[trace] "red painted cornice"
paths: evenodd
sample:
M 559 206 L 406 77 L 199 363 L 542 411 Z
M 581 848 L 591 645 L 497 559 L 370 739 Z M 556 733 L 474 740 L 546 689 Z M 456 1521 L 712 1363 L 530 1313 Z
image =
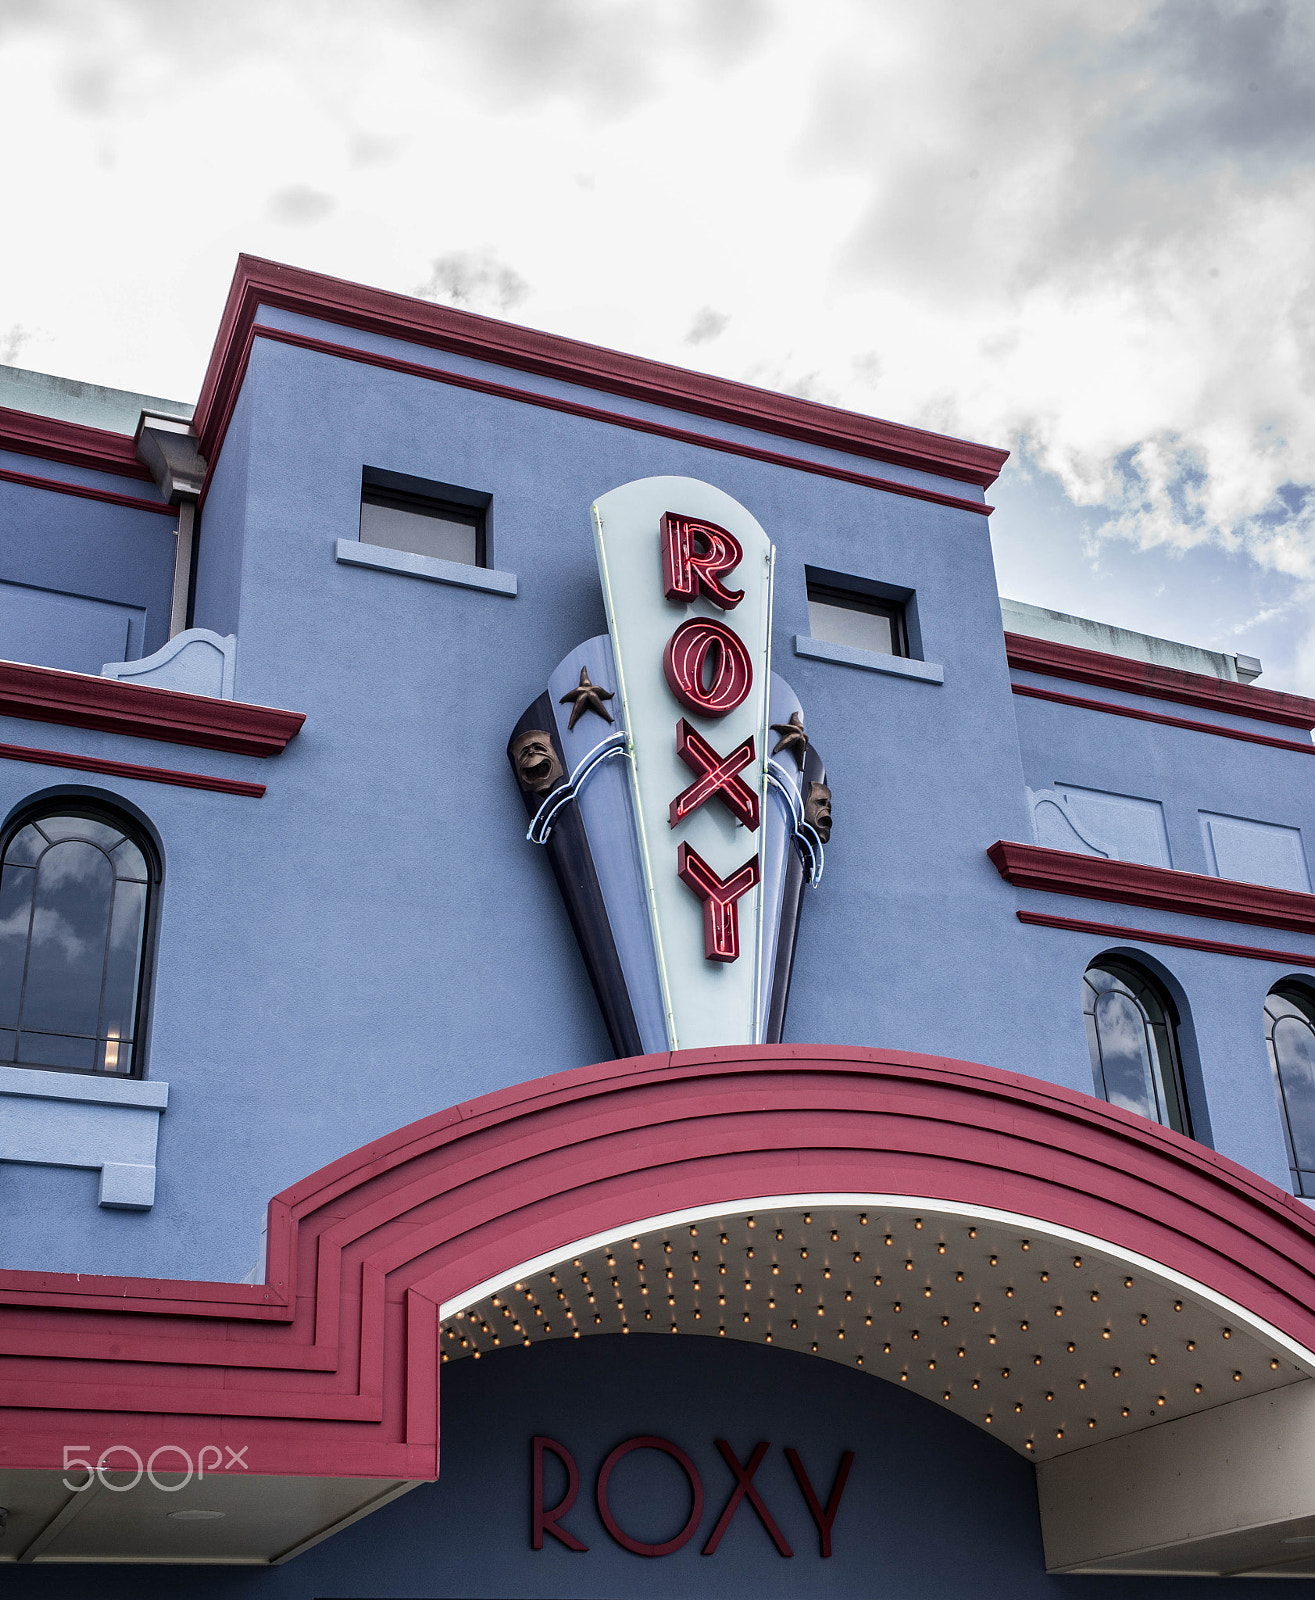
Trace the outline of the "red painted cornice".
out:
M 1126 939 L 1281 965 L 1294 965 L 1310 968 L 1315 967 L 1315 955 L 1213 940 L 1124 925 L 1104 923 L 1018 910 L 1015 914 L 1018 921 L 1024 924 L 1100 936 L 1106 938 Z
M 1284 750 L 1315 755 L 1315 743 L 1274 737 L 1227 724 L 1190 719 L 1126 705 L 1119 702 L 1073 695 L 1043 688 L 1029 683 L 1012 682 L 1011 689 L 1015 696 L 1066 705 L 1093 712 L 1183 729 L 1212 736 Z
M 994 482 L 1008 456 L 1007 452 L 684 369 L 242 254 L 237 267 L 196 410 L 195 424 L 203 453 L 213 462 L 241 381 L 260 304 L 321 320 L 746 428 L 986 487 Z
M 368 1144 L 281 1193 L 269 1205 L 266 1283 L 260 1286 L 0 1271 L 0 1467 L 60 1468 L 71 1437 L 94 1459 L 110 1444 L 152 1449 L 163 1439 L 192 1452 L 217 1436 L 251 1442 L 245 1470 L 262 1473 L 434 1477 L 439 1466 L 439 1307 L 533 1258 L 682 1207 L 723 1206 L 765 1195 L 825 1193 L 900 1195 L 1005 1211 L 1133 1251 L 1251 1312 L 1307 1348 L 1315 1347 L 1315 1217 L 1290 1196 L 1226 1158 L 1129 1112 L 1043 1081 L 951 1059 L 856 1047 L 792 1045 L 677 1052 L 588 1067 L 521 1084 L 445 1110 Z
M 16 471 L 0 467 L 0 480 L 39 490 L 121 506 L 133 510 L 165 515 L 176 520 L 178 516 L 177 508 L 166 502 L 149 500 L 96 486 L 89 486 Z
M 0 660 L 0 714 L 47 723 L 70 725 L 173 743 L 263 757 L 280 753 L 305 722 L 301 713 Z
M 1227 921 L 1251 924 L 1315 935 L 1315 895 L 1141 864 L 1117 861 L 1008 841 L 998 841 L 986 852 L 1004 880 L 1020 887 Z
M 1315 730 L 1315 699 L 1221 680 L 1204 675 L 1133 660 L 1083 648 L 1006 632 L 1005 639 L 1008 662 L 1012 668 L 1291 727 Z
M 0 407 L 0 449 L 118 475 L 151 481 L 151 472 L 137 459 L 134 437 L 91 427 Z

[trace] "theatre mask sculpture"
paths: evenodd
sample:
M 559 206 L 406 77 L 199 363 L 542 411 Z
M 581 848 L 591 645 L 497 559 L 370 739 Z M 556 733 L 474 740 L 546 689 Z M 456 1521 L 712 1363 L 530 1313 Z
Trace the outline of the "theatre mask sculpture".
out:
M 640 480 L 604 494 L 592 508 L 594 535 L 609 632 L 580 645 L 560 663 L 512 732 L 507 752 L 530 819 L 528 839 L 545 847 L 618 1057 L 677 1049 L 781 1040 L 804 886 L 818 883 L 831 830 L 831 794 L 799 700 L 768 663 L 774 548 L 752 515 L 722 491 L 697 480 L 668 477 Z
M 809 783 L 804 808 L 804 818 L 813 828 L 824 845 L 829 842 L 832 825 L 832 798 L 830 788 L 823 782 L 813 781 Z
M 509 746 L 509 755 L 519 783 L 523 791 L 539 795 L 547 794 L 561 782 L 563 775 L 561 762 L 554 747 L 551 734 L 542 729 L 528 729 L 513 736 Z

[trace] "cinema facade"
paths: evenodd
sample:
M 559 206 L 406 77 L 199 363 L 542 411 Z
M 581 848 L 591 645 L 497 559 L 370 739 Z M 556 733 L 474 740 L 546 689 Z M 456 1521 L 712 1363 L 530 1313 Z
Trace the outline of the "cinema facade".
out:
M 0 1404 L 0 1553 L 7 1596 L 572 1597 L 1056 1595 L 1116 1575 L 1119 1595 L 1252 1594 L 1280 1576 L 1315 1591 L 1315 1226 L 1315 903 L 1309 877 L 1315 702 L 1256 685 L 1260 664 L 999 600 L 986 519 L 1002 452 L 243 257 L 196 407 L 0 369 Z

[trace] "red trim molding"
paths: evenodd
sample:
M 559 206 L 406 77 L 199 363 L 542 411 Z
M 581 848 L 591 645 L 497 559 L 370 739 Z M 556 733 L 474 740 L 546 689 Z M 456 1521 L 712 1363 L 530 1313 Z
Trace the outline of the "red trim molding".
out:
M 1135 905 L 1196 916 L 1315 934 L 1315 895 L 1170 869 L 1113 860 L 1008 841 L 997 841 L 986 853 L 1004 879 L 1015 886 L 1061 894 Z
M 53 766 L 175 786 L 200 789 L 260 799 L 267 791 L 263 784 L 172 769 L 166 769 L 91 757 L 69 752 L 50 751 L 33 747 L 0 744 L 0 759 L 33 764 Z
M 132 436 L 6 408 L 0 406 L 0 449 L 119 475 L 151 481 L 151 472 L 137 459 L 135 442 Z
M 450 1108 L 367 1145 L 281 1193 L 269 1207 L 267 1283 L 256 1287 L 0 1271 L 0 1467 L 56 1469 L 70 1437 L 96 1457 L 109 1444 L 169 1441 L 193 1452 L 217 1435 L 248 1443 L 247 1471 L 433 1478 L 438 1470 L 439 1306 L 583 1237 L 621 1230 L 677 1207 L 728 1206 L 760 1196 L 838 1192 L 902 1195 L 1007 1210 L 1132 1250 L 1250 1310 L 1307 1348 L 1315 1348 L 1315 1216 L 1277 1188 L 1220 1155 L 1094 1097 L 970 1063 L 859 1047 L 775 1046 L 666 1054 L 590 1067 L 523 1084 Z
M 93 486 L 74 484 L 0 467 L 0 480 L 55 493 L 94 500 L 142 511 L 165 515 L 176 521 L 178 516 L 177 508 L 165 502 L 148 500 Z
M 1093 922 L 1019 910 L 1015 913 L 1018 921 L 1025 924 L 1096 935 L 1106 938 L 1120 938 L 1278 964 L 1315 968 L 1315 956 L 1293 952 L 1223 942 L 1113 924 Z
M 202 696 L 0 660 L 0 714 L 52 724 L 71 725 L 197 747 L 263 757 L 280 753 L 306 720 L 303 713 Z
M 704 434 L 531 391 L 257 324 L 251 331 L 243 363 L 243 370 L 255 339 L 260 338 L 325 355 L 505 399 L 749 459 L 989 517 L 992 505 L 896 481 L 862 474 L 832 465 L 777 453 L 743 443 Z
M 1213 723 L 1199 721 L 1040 688 L 1034 685 L 1013 683 L 1011 687 L 1015 695 L 1187 730 L 1299 753 L 1315 754 L 1315 743 L 1283 739 Z
M 195 423 L 203 454 L 212 462 L 245 365 L 245 354 L 260 304 L 326 321 L 691 414 L 970 483 L 985 489 L 995 481 L 1009 452 L 861 415 L 676 367 L 241 254 L 198 401 Z
M 1101 652 L 1007 632 L 1004 636 L 1009 667 L 1229 714 L 1306 730 L 1315 729 L 1315 699 L 1216 679 L 1208 676 L 1132 660 Z

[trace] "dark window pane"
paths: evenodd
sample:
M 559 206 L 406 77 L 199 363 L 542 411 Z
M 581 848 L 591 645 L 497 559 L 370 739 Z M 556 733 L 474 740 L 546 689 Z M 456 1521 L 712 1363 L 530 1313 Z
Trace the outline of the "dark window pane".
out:
M 1315 1033 L 1306 1017 L 1294 1006 L 1283 1007 L 1287 1014 L 1274 1021 L 1272 1036 L 1273 1051 L 1281 1082 L 1295 1164 L 1301 1169 L 1315 1169 Z
M 1158 1121 L 1144 1017 L 1140 1009 L 1129 995 L 1114 990 L 1100 996 L 1095 1005 L 1095 1018 L 1106 1096 L 1111 1103 Z
M 60 810 L 27 823 L 8 843 L 0 869 L 0 1063 L 131 1075 L 151 888 L 149 859 L 121 825 L 100 816 Z
M 132 841 L 126 841 L 110 853 L 117 877 L 146 882 L 148 875 L 145 859 L 140 849 Z
M 1191 1137 L 1191 1123 L 1179 1067 L 1175 1017 L 1166 997 L 1162 996 L 1151 979 L 1133 966 L 1111 961 L 1109 966 L 1091 966 L 1084 977 L 1084 1006 L 1095 1088 L 1111 1102 Z
M 808 602 L 810 631 L 813 638 L 885 654 L 899 654 L 894 619 L 888 612 L 852 608 L 826 599 L 813 598 L 810 594 Z
M 113 890 L 113 870 L 106 854 L 95 846 L 77 840 L 55 845 L 46 852 L 38 869 L 31 939 L 21 1021 L 22 1027 L 49 1033 L 96 1034 Z
M 53 843 L 72 839 L 83 840 L 99 845 L 107 851 L 113 849 L 124 837 L 123 830 L 94 819 L 77 816 L 52 816 L 40 818 L 37 825 L 42 833 Z
M 5 864 L 35 866 L 41 854 L 47 846 L 48 842 L 35 827 L 30 825 L 19 831 L 10 842 L 5 854 Z
M 409 507 L 375 503 L 364 499 L 361 506 L 360 538 L 362 542 L 396 550 L 472 565 L 478 565 L 477 529 L 473 522 L 436 511 L 432 514 Z
M 19 1034 L 18 1064 L 53 1067 L 90 1071 L 95 1068 L 96 1043 L 94 1039 L 25 1031 Z
M 15 1027 L 17 1023 L 30 926 L 32 898 L 36 875 L 32 868 L 6 865 L 0 873 L 0 1025 Z
M 133 1036 L 142 941 L 145 921 L 146 885 L 121 880 L 115 886 L 114 903 L 104 997 L 99 1030 L 104 1039 L 130 1042 Z M 126 1054 L 122 1048 L 108 1055 Z

